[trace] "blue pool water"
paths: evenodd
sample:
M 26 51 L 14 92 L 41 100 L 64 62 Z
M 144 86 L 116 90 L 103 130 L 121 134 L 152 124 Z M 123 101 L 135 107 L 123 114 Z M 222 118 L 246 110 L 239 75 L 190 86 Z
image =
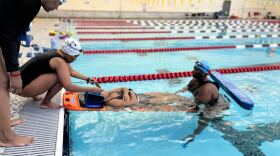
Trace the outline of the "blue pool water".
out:
M 267 44 L 280 43 L 280 39 L 278 38 L 266 38 L 248 39 L 242 38 L 244 39 L 223 39 L 201 40 L 174 40 L 152 41 L 112 41 L 96 42 L 84 43 L 83 45 L 83 49 L 86 50 L 106 50 L 114 48 L 112 49 L 135 49 L 154 48 L 164 48 L 185 47 L 191 47 L 212 46 L 233 45 L 241 45 L 262 44 Z
M 81 38 L 119 38 L 138 37 L 167 37 L 182 36 L 186 37 L 187 36 L 217 36 L 220 34 L 218 33 L 177 33 L 179 34 L 173 33 L 175 34 L 169 33 L 171 34 L 83 34 L 76 37 Z M 248 35 L 252 34 L 256 35 L 263 34 L 280 34 L 277 32 L 242 32 L 244 33 L 238 32 L 229 32 L 225 35 Z
M 278 78 L 280 75 L 279 71 L 266 72 L 234 74 L 227 75 L 225 76 L 242 89 L 248 96 L 254 100 L 255 104 L 253 112 L 242 112 L 237 104 L 231 102 L 231 107 L 228 111 L 224 112 L 225 116 L 217 121 L 207 121 L 209 124 L 201 133 L 196 136 L 194 141 L 189 144 L 185 147 L 186 140 L 181 140 L 185 137 L 191 134 L 198 126 L 199 117 L 194 113 L 175 112 L 173 113 L 148 112 L 71 112 L 70 121 L 70 134 L 72 142 L 72 155 L 78 156 L 87 155 L 104 155 L 112 156 L 133 155 L 137 156 L 148 155 L 160 155 L 165 156 L 178 155 L 222 155 L 226 152 L 230 156 L 242 155 L 251 151 L 257 150 L 262 153 L 268 154 L 280 147 L 279 143 L 271 143 L 280 140 L 280 118 L 279 114 L 280 108 L 279 104 L 280 96 L 278 95 L 280 82 Z M 122 86 L 131 87 L 138 93 L 154 91 L 164 92 L 165 91 L 173 92 L 184 86 L 190 79 L 188 78 L 183 78 L 180 83 L 172 84 L 167 80 L 123 83 L 119 84 L 101 84 L 106 89 L 111 89 L 115 87 Z M 276 85 L 271 87 L 271 82 Z
M 238 49 L 216 50 L 196 51 L 178 52 L 156 53 L 149 53 L 146 55 L 139 55 L 135 53 L 123 54 L 109 54 L 87 55 L 81 55 L 74 64 L 77 70 L 83 73 L 87 73 L 92 76 L 101 76 L 124 75 L 128 75 L 152 73 L 156 73 L 162 69 L 166 69 L 171 72 L 189 71 L 193 69 L 193 65 L 195 61 L 200 60 L 207 60 L 211 65 L 213 69 L 218 68 L 223 68 L 235 66 L 241 66 L 261 64 L 268 63 L 276 63 L 280 61 L 280 52 L 278 49 L 273 57 L 269 57 L 267 54 L 267 48 L 262 48 L 260 49 Z
M 279 100 L 280 84 L 280 71 L 268 71 L 263 72 L 232 74 L 228 74 L 224 76 L 236 85 L 255 102 L 254 111 L 246 111 L 242 109 L 230 98 L 230 109 L 224 111 L 220 117 L 212 118 L 206 118 L 195 113 L 177 112 L 82 112 L 70 111 L 70 155 L 77 156 L 83 156 L 87 155 L 98 156 L 153 156 L 157 155 L 164 156 L 183 156 L 187 155 L 198 156 L 205 155 L 214 156 L 219 155 L 240 156 L 244 155 L 271 156 L 276 156 L 280 147 L 280 118 L 279 114 L 280 110 Z M 129 75 L 138 74 L 157 73 L 163 71 L 175 72 L 192 70 L 194 62 L 198 60 L 208 60 L 213 68 L 217 68 L 274 63 L 278 63 L 280 59 L 279 49 L 278 48 L 274 56 L 268 56 L 266 47 L 259 49 L 236 49 L 163 53 L 149 53 L 145 55 L 139 55 L 134 53 L 126 54 L 112 54 L 82 55 L 73 63 L 73 67 L 80 72 L 90 76 L 96 76 Z M 137 93 L 156 92 L 168 92 L 172 93 L 184 87 L 192 78 L 180 78 L 176 79 L 163 80 L 101 84 L 102 88 L 109 90 L 118 87 L 126 87 L 133 88 Z M 153 48 L 154 41 L 128 42 L 124 43 L 116 41 L 117 42 L 87 42 L 82 47 L 94 49 L 129 49 L 139 47 Z M 258 39 L 240 40 L 189 41 L 170 41 L 169 46 L 179 47 L 184 44 L 189 43 L 195 45 L 201 45 L 205 46 L 215 44 L 225 44 L 225 42 L 236 44 L 248 42 L 258 42 Z M 183 93 L 182 96 L 192 98 L 191 93 Z M 79 81 L 73 78 L 73 82 L 79 82 Z M 81 85 L 87 85 L 84 83 L 78 83 Z M 225 94 L 222 90 L 220 94 Z M 195 131 L 197 135 L 192 135 Z

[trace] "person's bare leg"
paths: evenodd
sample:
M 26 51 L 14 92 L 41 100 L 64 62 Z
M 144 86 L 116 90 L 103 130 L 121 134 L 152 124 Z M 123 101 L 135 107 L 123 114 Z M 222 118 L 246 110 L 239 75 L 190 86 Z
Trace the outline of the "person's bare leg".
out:
M 47 91 L 47 93 L 41 104 L 40 108 L 57 109 L 61 107 L 59 105 L 52 102 L 51 103 L 51 99 L 62 89 L 62 86 L 58 81 L 57 77 L 55 73 L 51 73 L 49 74 L 44 74 L 40 76 L 34 80 L 29 84 L 25 87 L 23 89 L 21 96 L 28 97 L 35 97 L 42 94 Z
M 34 138 L 33 137 L 19 136 L 14 133 L 11 128 L 11 121 L 9 116 L 10 114 L 9 94 L 8 92 L 9 82 L 9 78 L 6 71 L 3 58 L 1 48 L 0 50 L 0 100 L 0 147 L 22 146 L 28 145 L 33 143 L 34 142 Z
M 62 85 L 59 83 L 57 83 L 51 87 L 48 91 L 40 106 L 41 108 L 46 109 L 59 109 L 61 106 L 58 104 L 51 102 L 51 99 L 62 89 Z
M 40 95 L 38 95 L 31 98 L 35 101 L 40 101 L 44 99 L 44 97 Z

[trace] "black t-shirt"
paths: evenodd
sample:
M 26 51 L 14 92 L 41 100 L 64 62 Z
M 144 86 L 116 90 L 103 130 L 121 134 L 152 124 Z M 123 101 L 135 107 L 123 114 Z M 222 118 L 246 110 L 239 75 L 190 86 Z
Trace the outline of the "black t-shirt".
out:
M 5 62 L 6 68 L 8 72 L 18 70 L 19 66 L 18 59 L 18 54 L 19 50 L 18 45 L 19 44 L 18 37 L 21 31 L 23 31 L 27 29 L 30 23 L 35 17 L 39 11 L 41 6 L 41 0 L 0 0 L 0 44 Z

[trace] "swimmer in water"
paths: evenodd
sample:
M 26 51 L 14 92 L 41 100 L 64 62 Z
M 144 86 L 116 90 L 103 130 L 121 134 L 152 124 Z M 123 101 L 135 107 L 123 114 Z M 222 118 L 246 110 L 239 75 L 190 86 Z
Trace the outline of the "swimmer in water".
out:
M 207 77 L 210 70 L 210 66 L 208 62 L 206 61 L 196 61 L 192 72 L 193 74 L 193 78 L 189 83 L 187 86 L 176 92 L 174 93 L 180 93 L 188 91 L 190 91 L 193 95 L 195 99 L 195 103 L 193 107 L 190 111 L 194 111 L 195 112 L 199 110 L 199 105 L 204 104 L 206 109 L 211 109 L 215 107 L 223 107 L 228 108 L 228 104 L 223 102 L 223 96 L 220 96 L 219 91 L 219 86 L 216 82 L 210 81 Z
M 121 88 L 116 88 L 107 92 L 106 98 L 104 98 L 105 105 L 109 106 L 113 109 L 122 109 L 126 107 L 128 107 L 133 110 L 144 111 L 185 111 L 193 104 L 192 100 L 180 95 L 175 94 L 166 92 L 150 92 L 138 94 L 135 93 L 132 89 L 123 87 Z

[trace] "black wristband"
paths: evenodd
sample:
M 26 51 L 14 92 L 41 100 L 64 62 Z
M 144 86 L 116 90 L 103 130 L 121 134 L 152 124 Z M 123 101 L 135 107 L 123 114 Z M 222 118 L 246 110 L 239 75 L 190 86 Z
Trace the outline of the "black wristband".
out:
M 89 83 L 90 79 L 90 78 L 89 76 L 86 80 L 87 84 Z

